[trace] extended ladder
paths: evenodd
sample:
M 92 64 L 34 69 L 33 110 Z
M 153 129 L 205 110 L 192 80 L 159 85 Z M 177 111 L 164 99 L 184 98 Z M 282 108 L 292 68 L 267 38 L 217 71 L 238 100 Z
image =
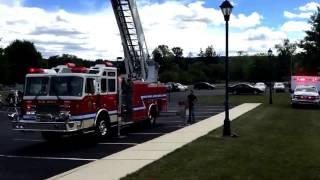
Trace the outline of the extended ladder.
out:
M 147 79 L 148 73 L 148 67 L 147 62 L 149 61 L 149 57 L 147 48 L 142 27 L 137 9 L 136 4 L 134 0 L 111 0 L 112 5 L 115 15 L 120 32 L 125 56 L 125 60 L 124 58 L 128 78 L 139 79 Z

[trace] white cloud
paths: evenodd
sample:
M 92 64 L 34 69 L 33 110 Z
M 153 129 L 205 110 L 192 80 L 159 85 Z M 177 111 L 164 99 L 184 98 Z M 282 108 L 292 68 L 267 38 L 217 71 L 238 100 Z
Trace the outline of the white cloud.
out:
M 287 35 L 283 32 L 266 27 L 259 27 L 257 28 L 249 29 L 243 32 L 231 34 L 230 41 L 231 50 L 234 52 L 241 50 L 247 52 L 250 54 L 263 53 L 267 51 L 270 48 L 274 47 L 274 45 L 280 43 L 283 39 L 287 38 Z
M 284 23 L 281 28 L 282 31 L 289 32 L 299 32 L 309 30 L 311 28 L 310 24 L 306 23 L 308 22 L 302 21 L 289 21 L 285 23 Z
M 314 14 L 311 12 L 302 12 L 298 14 L 292 13 L 288 11 L 284 11 L 284 15 L 285 17 L 290 19 L 297 18 L 305 18 L 305 19 L 309 18 Z
M 320 3 L 315 2 L 312 2 L 308 3 L 304 5 L 299 7 L 299 10 L 302 11 L 316 11 L 318 6 L 319 7 L 320 7 Z
M 243 15 L 245 14 L 240 14 L 236 16 L 233 16 L 232 14 L 230 21 L 230 26 L 233 27 L 244 29 L 247 28 L 254 27 L 261 24 L 261 20 L 263 19 L 263 16 L 256 12 L 253 12 L 251 15 L 247 16 Z
M 317 7 L 320 7 L 320 3 L 313 2 L 309 2 L 311 3 L 308 3 L 304 5 L 299 7 L 298 10 L 301 11 L 297 13 L 293 13 L 288 11 L 284 11 L 283 15 L 285 15 L 283 16 L 290 19 L 299 18 L 310 18 L 313 14 L 316 10 L 317 12 Z

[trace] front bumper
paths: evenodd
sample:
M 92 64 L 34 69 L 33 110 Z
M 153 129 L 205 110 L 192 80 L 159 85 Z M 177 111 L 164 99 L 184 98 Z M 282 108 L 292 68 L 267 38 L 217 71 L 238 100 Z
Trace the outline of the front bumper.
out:
M 291 102 L 291 104 L 296 105 L 320 105 L 320 100 L 304 100 L 292 99 Z
M 28 131 L 49 132 L 73 132 L 77 131 L 81 129 L 81 121 L 70 121 L 69 119 L 63 118 L 65 119 L 60 119 L 55 117 L 51 118 L 48 121 L 48 118 L 44 118 L 43 116 L 30 118 L 30 116 L 23 116 L 22 119 L 16 119 L 12 120 L 12 129 L 16 131 Z

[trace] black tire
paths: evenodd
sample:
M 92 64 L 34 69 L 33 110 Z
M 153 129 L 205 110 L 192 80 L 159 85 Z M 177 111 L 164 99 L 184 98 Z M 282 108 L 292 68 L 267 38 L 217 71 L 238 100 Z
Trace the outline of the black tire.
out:
M 111 133 L 111 131 L 110 124 L 108 116 L 104 115 L 100 115 L 96 123 L 95 130 L 95 136 L 98 138 L 103 138 L 108 137 Z
M 60 140 L 63 136 L 63 135 L 62 133 L 54 132 L 41 132 L 41 134 L 42 138 L 46 140 L 46 141 L 50 141 L 51 142 Z
M 148 112 L 148 117 L 147 122 L 149 126 L 154 127 L 156 124 L 157 115 L 157 111 L 155 106 L 152 106 L 150 109 L 149 114 Z

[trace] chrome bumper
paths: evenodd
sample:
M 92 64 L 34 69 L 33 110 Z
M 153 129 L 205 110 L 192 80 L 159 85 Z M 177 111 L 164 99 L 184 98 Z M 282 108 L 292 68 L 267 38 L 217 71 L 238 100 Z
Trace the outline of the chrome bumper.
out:
M 81 123 L 79 122 L 45 122 L 29 121 L 21 120 L 19 121 L 12 121 L 12 129 L 16 131 L 37 131 L 41 132 L 45 131 L 56 132 L 73 132 L 77 131 L 81 129 Z
M 310 100 L 311 101 L 302 100 L 292 99 L 291 103 L 293 104 L 306 105 L 320 105 L 320 101 L 318 100 L 312 100 L 314 101 Z
M 71 121 L 67 118 L 61 119 L 57 117 L 51 115 L 49 119 L 47 117 L 41 116 L 33 116 L 33 118 L 28 118 L 22 117 L 22 119 L 17 118 L 13 118 L 11 119 L 12 125 L 12 129 L 16 131 L 32 131 L 45 132 L 43 131 L 52 132 L 73 132 L 77 131 L 81 129 L 81 121 Z

